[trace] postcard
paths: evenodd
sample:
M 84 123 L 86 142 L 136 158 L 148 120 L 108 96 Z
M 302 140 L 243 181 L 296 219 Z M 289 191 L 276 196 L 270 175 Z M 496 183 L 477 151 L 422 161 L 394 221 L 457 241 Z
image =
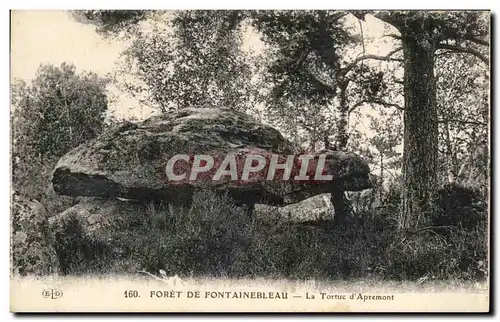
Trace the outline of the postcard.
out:
M 19 312 L 490 312 L 490 115 L 490 11 L 287 10 L 116 10 L 11 10 L 11 287 L 10 310 Z

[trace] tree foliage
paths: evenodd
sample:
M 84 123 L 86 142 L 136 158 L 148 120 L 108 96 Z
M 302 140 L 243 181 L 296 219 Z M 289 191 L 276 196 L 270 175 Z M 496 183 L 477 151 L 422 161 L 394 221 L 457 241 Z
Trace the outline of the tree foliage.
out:
M 117 82 L 131 94 L 140 98 L 142 102 L 158 108 L 161 112 L 184 107 L 205 107 L 224 106 L 245 109 L 249 104 L 251 71 L 246 57 L 241 53 L 242 37 L 241 32 L 234 32 L 240 27 L 245 15 L 240 11 L 212 10 L 182 11 L 152 13 L 140 11 L 123 12 L 119 11 L 98 10 L 85 14 L 97 17 L 92 20 L 98 30 L 104 30 L 108 34 L 118 36 L 121 31 L 127 32 L 132 43 L 125 52 L 117 73 Z M 137 24 L 142 21 L 145 28 L 138 28 Z
M 439 121 L 439 142 L 440 172 L 443 183 L 457 183 L 467 186 L 481 187 L 483 193 L 488 185 L 488 173 L 489 101 L 488 93 L 489 81 L 489 72 L 487 67 L 470 54 L 445 51 L 439 54 L 436 63 L 437 75 L 437 98 Z
M 113 36 L 121 32 L 129 33 L 134 30 L 138 23 L 146 19 L 150 16 L 154 14 L 154 12 L 146 10 L 76 10 L 71 12 L 71 16 L 78 22 L 92 24 L 96 26 L 96 31 L 105 36 Z
M 343 13 L 332 11 L 263 11 L 255 13 L 253 25 L 262 33 L 262 38 L 264 42 L 272 45 L 271 51 L 268 55 L 266 82 L 274 85 L 270 92 L 270 96 L 275 102 L 284 99 L 293 99 L 310 102 L 321 105 L 326 105 L 335 97 L 336 91 L 335 84 L 337 74 L 340 68 L 340 49 L 353 40 L 342 24 Z
M 391 105 L 385 98 L 390 90 L 394 88 L 390 75 L 369 65 L 362 63 L 366 56 L 361 54 L 353 59 L 348 57 L 348 52 L 358 50 L 360 40 L 359 33 L 346 25 L 347 12 L 334 11 L 260 11 L 253 14 L 253 25 L 261 32 L 263 41 L 270 46 L 263 56 L 261 87 L 266 88 L 261 93 L 261 99 L 266 105 L 269 117 L 282 123 L 287 121 L 310 134 L 311 148 L 314 149 L 318 140 L 322 141 L 327 148 L 332 141 L 335 149 L 347 149 L 350 114 L 359 107 L 368 103 L 374 104 Z M 315 119 L 319 118 L 320 122 L 314 122 L 313 127 L 305 122 L 289 122 L 294 118 L 307 118 L 312 114 L 316 115 Z M 380 57 L 370 55 L 375 59 Z
M 56 160 L 71 149 L 96 136 L 103 127 L 108 103 L 105 89 L 107 81 L 92 73 L 77 73 L 75 66 L 64 63 L 58 67 L 50 65 L 41 65 L 38 70 L 34 79 L 30 83 L 19 79 L 13 83 L 11 90 L 13 108 L 11 113 L 12 125 L 14 187 L 35 185 L 32 180 L 46 167 L 51 168 Z
M 363 20 L 366 14 L 370 14 L 384 22 L 395 31 L 388 36 L 400 41 L 384 57 L 366 53 L 361 27 L 361 37 L 345 26 L 345 20 L 350 14 L 344 11 L 178 11 L 169 21 L 170 33 L 162 31 L 153 24 L 152 33 L 136 32 L 133 44 L 127 53 L 130 64 L 126 68 L 134 71 L 143 86 L 127 83 L 128 89 L 133 92 L 146 92 L 150 102 L 154 102 L 163 110 L 187 106 L 215 106 L 228 105 L 249 107 L 254 92 L 268 118 L 285 130 L 296 143 L 306 143 L 313 150 L 322 138 L 327 148 L 333 140 L 336 149 L 345 149 L 348 145 L 350 116 L 360 107 L 376 105 L 403 111 L 404 135 L 402 173 L 404 184 L 400 225 L 405 229 L 422 224 L 425 218 L 432 211 L 432 202 L 438 185 L 439 159 L 453 154 L 460 155 L 484 140 L 485 129 L 481 126 L 487 122 L 486 97 L 481 99 L 482 107 L 478 109 L 465 102 L 474 96 L 464 78 L 457 77 L 451 63 L 440 65 L 438 56 L 459 53 L 488 66 L 489 25 L 488 18 L 483 12 L 384 11 L 355 11 L 350 13 Z M 137 25 L 139 21 L 154 21 L 151 14 L 112 11 L 105 14 L 93 12 L 97 26 L 114 32 Z M 257 69 L 250 68 L 246 55 L 241 51 L 243 27 L 246 22 L 258 31 L 265 46 Z M 385 68 L 374 68 L 367 60 L 394 62 L 405 70 L 403 80 L 396 79 L 394 66 Z M 446 171 L 458 176 L 461 166 L 454 160 L 446 160 Z M 383 156 L 387 142 L 379 141 L 376 136 L 370 142 Z M 435 70 L 439 74 L 441 69 L 449 69 L 448 82 L 441 83 L 443 76 L 435 77 Z M 353 58 L 345 54 L 361 44 L 363 51 Z M 388 126 L 379 123 L 374 128 L 382 130 Z M 459 104 L 450 104 L 450 94 Z M 397 94 L 404 94 L 404 106 L 399 103 L 403 100 Z M 460 78 L 456 84 L 451 81 Z

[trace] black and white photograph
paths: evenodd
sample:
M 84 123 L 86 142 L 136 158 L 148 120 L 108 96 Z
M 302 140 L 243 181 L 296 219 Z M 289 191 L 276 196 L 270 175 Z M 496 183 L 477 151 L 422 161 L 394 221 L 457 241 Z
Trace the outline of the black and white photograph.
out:
M 486 312 L 490 310 L 491 123 L 490 64 L 491 12 L 486 10 L 121 10 L 10 10 L 10 311 L 15 312 Z

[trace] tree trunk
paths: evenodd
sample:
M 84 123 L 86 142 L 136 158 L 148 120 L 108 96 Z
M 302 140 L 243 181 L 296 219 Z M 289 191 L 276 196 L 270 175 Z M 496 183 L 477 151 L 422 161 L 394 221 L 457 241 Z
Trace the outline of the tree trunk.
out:
M 400 229 L 414 228 L 426 222 L 433 210 L 433 201 L 437 187 L 437 174 L 438 130 L 436 96 L 434 70 L 435 54 L 435 46 L 429 39 L 425 30 L 413 30 L 419 28 L 413 28 L 409 31 L 402 32 L 402 38 L 404 54 L 404 92 L 405 100 L 404 123 L 403 183 L 402 204 L 400 213 L 399 224 Z
M 338 125 L 337 140 L 337 150 L 343 151 L 346 150 L 348 141 L 348 136 L 347 132 L 348 124 L 348 115 L 346 111 L 342 110 L 340 113 L 340 117 Z
M 311 134 L 310 151 L 313 152 L 314 152 L 316 148 L 317 136 L 317 129 L 316 125 L 314 125 Z
M 336 140 L 336 149 L 342 151 L 346 149 L 348 141 L 348 133 L 347 135 L 348 127 L 348 110 L 346 93 L 347 87 L 347 83 L 339 84 L 339 98 L 340 104 L 339 108 L 340 116 L 337 126 Z
M 331 196 L 330 200 L 334 208 L 335 215 L 334 216 L 334 224 L 336 225 L 340 223 L 344 222 L 347 214 L 346 207 L 346 199 L 344 191 L 340 190 L 334 188 L 331 194 Z
M 379 198 L 380 202 L 382 202 L 383 196 L 383 192 L 384 174 L 384 156 L 382 152 L 380 151 L 379 150 L 380 156 L 380 181 L 379 194 Z
M 340 85 L 340 91 L 339 96 L 340 100 L 340 104 L 339 108 L 340 112 L 340 119 L 337 126 L 336 140 L 335 145 L 337 150 L 341 151 L 345 151 L 347 147 L 348 139 L 347 128 L 348 130 L 348 112 L 346 92 L 347 87 L 347 83 L 345 83 Z M 344 191 L 340 190 L 334 188 L 331 194 L 330 200 L 334 208 L 335 215 L 334 220 L 335 224 L 343 221 L 348 216 L 352 209 L 352 205 L 350 201 L 347 197 Z
M 456 153 L 454 153 L 453 143 L 452 143 L 449 125 L 449 122 L 445 122 L 444 127 L 445 125 L 445 134 L 446 156 L 446 163 L 447 169 L 448 183 L 453 183 L 457 181 L 458 167 L 458 162 L 457 158 Z
M 323 139 L 324 143 L 324 148 L 326 149 L 330 149 L 330 144 L 329 140 L 328 135 L 325 135 Z

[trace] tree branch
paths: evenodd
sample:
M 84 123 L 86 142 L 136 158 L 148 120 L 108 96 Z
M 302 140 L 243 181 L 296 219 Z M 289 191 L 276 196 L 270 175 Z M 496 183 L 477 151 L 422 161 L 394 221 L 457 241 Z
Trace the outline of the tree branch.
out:
M 379 98 L 370 98 L 366 99 L 363 99 L 354 104 L 350 109 L 349 107 L 349 113 L 353 111 L 356 108 L 366 103 L 373 103 L 387 107 L 395 107 L 395 108 L 400 110 L 404 110 L 404 108 L 397 104 L 393 103 L 386 102 Z
M 482 39 L 470 36 L 468 36 L 464 38 L 464 39 L 480 45 L 487 46 L 489 47 L 490 46 L 490 42 L 487 40 Z
M 382 36 L 381 37 L 381 38 L 388 37 L 390 37 L 394 39 L 401 40 L 401 36 L 396 34 L 386 34 Z
M 391 56 L 400 51 L 404 48 L 400 47 L 399 47 L 390 52 L 385 56 L 371 55 L 371 54 L 358 57 L 355 59 L 347 66 L 343 69 L 343 74 L 346 75 L 357 63 L 366 59 L 371 59 L 385 61 L 395 61 L 402 62 L 403 60 L 401 59 L 391 58 Z
M 478 121 L 470 121 L 454 119 L 441 119 L 437 121 L 439 122 L 437 123 L 450 123 L 448 122 L 455 123 L 466 124 L 483 126 L 487 126 L 488 124 Z
M 403 13 L 397 12 L 393 12 L 385 10 L 381 10 L 383 11 L 377 11 L 371 14 L 375 17 L 380 20 L 393 26 L 397 29 L 400 29 L 404 23 L 404 19 Z
M 435 54 L 436 57 L 444 56 L 452 54 L 456 54 L 458 52 L 451 50 L 442 50 L 444 51 Z
M 366 54 L 365 44 L 364 39 L 364 34 L 363 29 L 362 22 L 359 18 L 358 21 L 360 29 L 361 34 L 362 46 L 363 51 L 362 52 L 362 56 L 365 56 Z M 363 60 L 361 63 L 361 71 L 363 68 Z
M 437 48 L 439 49 L 443 49 L 450 50 L 457 52 L 468 53 L 476 57 L 481 60 L 488 66 L 489 66 L 489 58 L 484 55 L 478 51 L 472 48 L 466 47 L 461 47 L 453 45 L 445 44 L 438 44 Z
M 144 270 L 139 270 L 138 273 L 142 273 L 147 275 L 157 280 L 161 281 L 166 282 L 166 280 L 162 278 L 160 278 L 155 275 L 148 272 Z

